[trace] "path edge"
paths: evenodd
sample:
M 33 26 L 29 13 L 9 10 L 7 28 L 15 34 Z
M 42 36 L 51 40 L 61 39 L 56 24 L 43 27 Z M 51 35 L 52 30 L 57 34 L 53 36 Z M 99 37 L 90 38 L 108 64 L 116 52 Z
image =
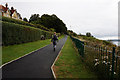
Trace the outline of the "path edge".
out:
M 51 67 L 52 72 L 55 79 L 56 79 L 56 76 L 54 71 L 53 68 L 54 65 L 60 55 L 62 48 L 63 50 L 64 44 L 61 49 L 56 58 Z M 66 43 L 65 41 L 64 45 Z M 66 40 L 67 42 L 67 39 Z
M 9 64 L 20 59 L 29 55 L 32 54 L 32 53 L 37 51 L 43 48 L 48 46 L 49 45 L 51 44 L 49 44 L 47 45 L 42 47 L 37 49 L 30 52 L 29 53 L 17 58 L 12 60 L 8 62 L 3 64 L 3 65 L 0 66 L 0 68 L 4 67 L 4 66 Z

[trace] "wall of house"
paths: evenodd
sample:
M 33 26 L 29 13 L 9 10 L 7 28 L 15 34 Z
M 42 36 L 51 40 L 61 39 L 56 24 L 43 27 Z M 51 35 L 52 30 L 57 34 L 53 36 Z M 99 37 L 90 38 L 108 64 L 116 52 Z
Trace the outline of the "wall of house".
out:
M 11 16 L 7 13 L 3 13 L 3 16 L 8 17 L 9 17 Z
M 12 14 L 12 18 L 17 19 L 18 19 L 18 17 L 16 11 Z
M 2 15 L 2 11 L 0 9 L 0 17 Z
M 8 9 L 6 13 L 3 13 L 3 16 L 8 17 L 10 17 L 10 11 L 9 13 Z
M 3 13 L 1 9 L 0 10 L 0 15 L 4 16 L 3 15 Z

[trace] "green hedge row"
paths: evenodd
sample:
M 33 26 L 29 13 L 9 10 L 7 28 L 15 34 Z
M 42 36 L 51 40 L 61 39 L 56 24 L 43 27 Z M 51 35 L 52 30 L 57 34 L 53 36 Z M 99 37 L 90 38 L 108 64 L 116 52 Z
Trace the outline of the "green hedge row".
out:
M 34 41 L 39 40 L 41 39 L 41 35 L 45 35 L 44 36 L 46 39 L 51 38 L 52 34 L 52 32 L 45 31 L 37 28 L 26 26 L 18 24 L 6 22 L 2 21 L 2 44 L 6 46 L 6 45 L 10 45 L 23 43 L 30 42 Z
M 42 30 L 51 31 L 49 29 L 41 25 L 37 24 L 32 24 L 24 21 L 18 20 L 15 19 L 2 16 L 2 21 L 6 21 L 7 22 L 19 24 L 29 26 L 42 29 Z

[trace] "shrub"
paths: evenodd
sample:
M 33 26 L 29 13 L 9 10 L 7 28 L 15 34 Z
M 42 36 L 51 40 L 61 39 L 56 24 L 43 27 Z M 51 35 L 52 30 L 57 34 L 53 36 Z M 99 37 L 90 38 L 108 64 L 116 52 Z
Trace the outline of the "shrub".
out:
M 24 25 L 33 27 L 42 29 L 47 31 L 51 31 L 49 29 L 41 25 L 37 24 L 32 24 L 24 21 L 18 20 L 15 19 L 2 16 L 2 21 L 13 23 Z
M 87 37 L 91 37 L 91 33 L 89 32 L 87 32 L 86 35 Z
M 6 22 L 2 21 L 2 33 L 3 39 L 2 37 L 3 41 L 2 39 L 2 44 L 6 46 L 6 45 L 10 45 L 23 43 L 30 42 L 34 41 L 39 40 L 41 39 L 41 35 L 45 35 L 44 36 L 46 39 L 51 38 L 52 34 L 52 32 L 45 31 L 37 28 L 27 26 L 13 23 Z
M 103 40 L 103 44 L 107 45 L 111 45 L 112 43 L 109 41 L 107 41 Z

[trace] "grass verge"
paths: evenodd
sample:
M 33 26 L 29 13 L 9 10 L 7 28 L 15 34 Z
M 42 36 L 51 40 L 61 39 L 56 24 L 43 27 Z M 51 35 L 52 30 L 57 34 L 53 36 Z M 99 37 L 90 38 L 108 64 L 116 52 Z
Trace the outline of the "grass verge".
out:
M 24 56 L 24 55 L 29 53 L 33 51 L 43 47 L 49 44 L 50 44 L 51 40 L 52 39 L 48 39 L 44 40 L 41 40 L 33 42 L 26 43 L 22 44 L 15 45 L 5 46 L 2 47 L 2 64 L 6 63 L 10 61 L 18 58 L 19 57 Z M 58 38 L 60 39 L 64 37 L 65 36 L 63 35 Z
M 56 78 L 97 78 L 97 77 L 94 72 L 92 72 L 87 68 L 86 68 L 81 59 L 79 55 L 75 49 L 73 44 L 72 43 L 71 39 L 70 38 L 69 36 L 59 56 L 53 68 L 54 72 L 55 72 Z

